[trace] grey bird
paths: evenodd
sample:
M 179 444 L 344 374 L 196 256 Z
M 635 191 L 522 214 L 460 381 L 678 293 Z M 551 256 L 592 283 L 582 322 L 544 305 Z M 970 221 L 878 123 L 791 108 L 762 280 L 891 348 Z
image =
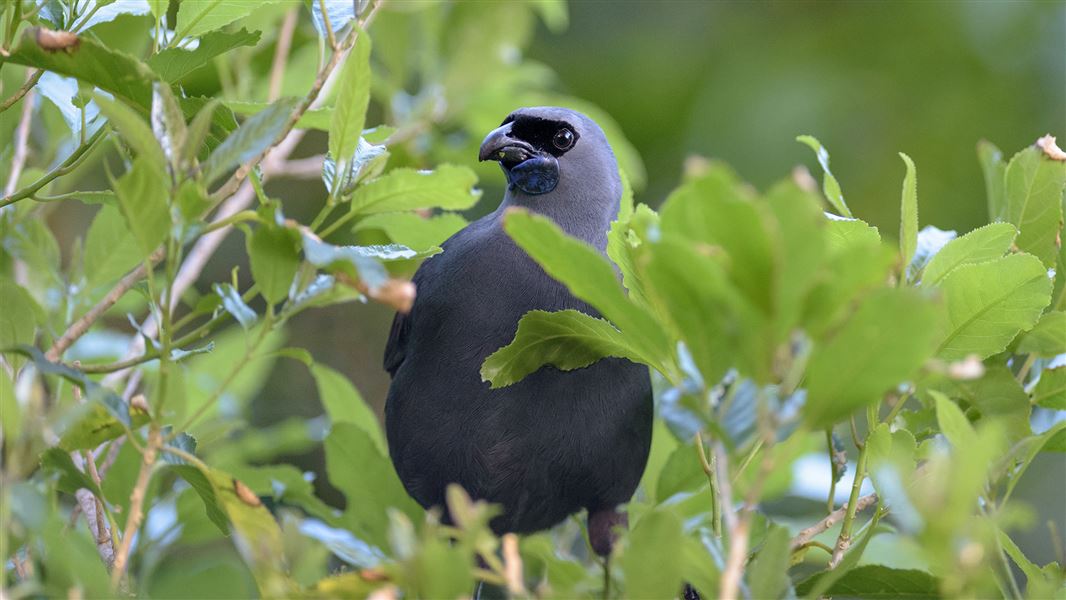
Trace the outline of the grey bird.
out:
M 518 206 L 549 217 L 568 234 L 605 251 L 609 226 L 617 214 L 622 190 L 616 159 L 601 128 L 586 116 L 564 108 L 538 107 L 515 110 L 482 143 L 478 159 L 499 161 L 509 185 L 498 209 L 456 233 L 442 245 L 443 253 L 425 261 L 414 276 L 418 294 L 409 314 L 396 314 L 383 361 L 392 378 L 386 405 L 386 430 L 391 459 L 407 492 L 424 507 L 445 507 L 445 488 L 452 483 L 459 483 L 472 497 L 501 505 L 503 510 L 490 524 L 496 533 L 529 533 L 549 528 L 577 511 L 587 509 L 590 542 L 596 553 L 608 557 L 616 538 L 615 528 L 627 526 L 626 514 L 617 508 L 631 499 L 646 465 L 651 440 L 653 407 L 648 368 L 621 359 L 605 358 L 587 367 L 566 372 L 547 365 L 512 386 L 493 390 L 479 375 L 484 358 L 512 341 L 520 319 L 527 311 L 576 309 L 596 317 L 598 313 L 549 276 L 511 240 L 502 226 L 506 209 Z

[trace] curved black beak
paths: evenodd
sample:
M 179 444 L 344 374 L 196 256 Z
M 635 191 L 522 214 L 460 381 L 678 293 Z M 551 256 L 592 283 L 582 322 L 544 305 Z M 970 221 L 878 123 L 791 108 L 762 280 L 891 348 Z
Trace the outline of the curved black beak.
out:
M 521 140 L 510 136 L 512 125 L 508 123 L 489 133 L 481 144 L 478 157 L 480 162 L 490 160 L 513 166 L 534 156 L 535 152 L 532 146 Z

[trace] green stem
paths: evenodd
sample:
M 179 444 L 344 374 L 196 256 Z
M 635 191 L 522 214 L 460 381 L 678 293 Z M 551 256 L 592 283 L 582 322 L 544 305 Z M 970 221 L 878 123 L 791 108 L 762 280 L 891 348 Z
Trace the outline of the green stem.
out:
M 1030 353 L 1022 365 L 1016 377 L 1017 381 L 1024 386 L 1027 377 L 1037 357 L 1036 353 Z
M 711 503 L 712 525 L 714 534 L 716 538 L 721 538 L 721 504 L 720 493 L 716 471 L 716 456 L 712 451 L 709 461 L 707 456 L 701 433 L 697 431 L 695 439 L 698 457 L 702 468 L 709 482 L 711 495 Z
M 865 478 L 865 472 L 867 457 L 867 446 L 864 444 L 860 451 L 857 459 L 855 472 L 847 508 L 838 539 L 837 548 L 846 547 L 850 542 L 852 529 L 856 512 L 857 502 L 859 498 L 862 484 Z
M 37 83 L 44 73 L 44 70 L 38 69 L 16 92 L 2 102 L 0 102 L 0 112 L 5 111 L 25 96 Z
M 837 484 L 839 478 L 835 458 L 835 449 L 832 437 L 832 428 L 825 429 L 828 454 L 831 468 L 831 483 L 827 501 L 827 509 L 830 514 L 835 510 L 835 495 Z
M 343 215 L 335 221 L 319 234 L 323 239 L 327 237 L 340 227 L 355 217 L 357 213 L 353 211 L 351 211 Z
M 5 198 L 0 199 L 0 208 L 13 204 L 21 200 L 32 196 L 39 190 L 57 178 L 74 170 L 84 159 L 95 145 L 107 132 L 108 128 L 102 126 L 96 133 L 74 151 L 61 165 L 44 175 L 35 182 Z

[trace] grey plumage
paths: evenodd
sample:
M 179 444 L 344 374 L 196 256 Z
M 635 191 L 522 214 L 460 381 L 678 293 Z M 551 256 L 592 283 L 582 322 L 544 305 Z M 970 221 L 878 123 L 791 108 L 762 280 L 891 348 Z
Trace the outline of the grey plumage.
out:
M 520 317 L 530 310 L 576 309 L 597 316 L 596 312 L 551 278 L 510 239 L 501 226 L 508 207 L 523 207 L 549 217 L 568 233 L 604 251 L 609 224 L 617 214 L 621 189 L 615 158 L 601 129 L 584 115 L 562 108 L 542 107 L 516 110 L 482 145 L 481 159 L 499 160 L 510 183 L 499 209 L 461 230 L 443 244 L 444 253 L 425 261 L 416 274 L 417 296 L 412 311 L 395 319 L 385 355 L 385 366 L 393 377 L 386 404 L 386 426 L 391 458 L 407 491 L 424 506 L 443 506 L 446 485 L 455 481 L 474 497 L 502 504 L 505 512 L 491 523 L 496 532 L 530 532 L 550 527 L 581 508 L 588 508 L 594 545 L 599 553 L 610 552 L 610 528 L 625 521 L 614 508 L 630 499 L 642 474 L 650 447 L 652 406 L 648 369 L 620 359 L 605 359 L 583 369 L 566 372 L 547 366 L 509 387 L 493 390 L 479 376 L 483 359 L 512 340 Z

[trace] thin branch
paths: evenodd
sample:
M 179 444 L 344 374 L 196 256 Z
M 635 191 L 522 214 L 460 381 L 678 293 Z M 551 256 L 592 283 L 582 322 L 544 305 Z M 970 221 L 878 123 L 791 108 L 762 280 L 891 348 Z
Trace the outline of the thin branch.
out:
M 142 263 L 125 276 L 94 306 L 84 315 L 70 326 L 45 354 L 46 358 L 54 362 L 58 360 L 67 349 L 83 335 L 87 332 L 89 328 L 131 288 L 147 275 L 146 263 Z M 163 255 L 162 247 L 149 256 L 148 261 L 154 265 L 162 259 Z
M 24 188 L 0 198 L 0 208 L 4 207 L 34 195 L 39 190 L 55 179 L 70 172 L 77 167 L 87 154 L 104 135 L 108 131 L 108 127 L 100 127 L 85 143 L 81 145 L 59 166 L 44 175 L 35 182 Z
M 45 72 L 39 69 L 31 74 L 23 85 L 11 96 L 0 102 L 0 112 L 4 112 L 31 91 Z
M 795 551 L 811 542 L 814 537 L 828 530 L 843 519 L 846 515 L 848 507 L 844 506 L 834 511 L 817 523 L 801 531 L 792 539 L 790 548 Z M 876 493 L 872 493 L 868 495 L 860 497 L 855 504 L 855 511 L 860 512 L 868 507 L 877 503 L 878 497 Z
M 34 93 L 31 88 L 26 94 L 15 138 L 15 148 L 8 180 L 4 190 L 4 196 L 11 196 L 15 191 L 27 156 L 29 131 L 32 118 Z M 32 76 L 28 72 L 27 83 L 32 80 Z
M 142 464 L 134 487 L 131 493 L 129 511 L 125 528 L 119 549 L 115 556 L 111 577 L 112 588 L 117 590 L 126 572 L 133 539 L 144 518 L 143 506 L 147 488 L 162 440 L 161 433 L 157 425 L 153 425 L 150 429 L 147 444 L 144 450 Z
M 278 166 L 272 173 L 274 177 L 285 177 L 305 179 L 312 179 L 320 177 L 322 173 L 322 168 L 325 156 L 322 154 L 298 159 L 293 159 L 282 162 Z
M 280 96 L 287 60 L 291 46 L 292 39 L 299 13 L 298 8 L 294 7 L 286 13 L 279 33 L 271 71 L 268 96 L 268 101 L 273 102 Z

